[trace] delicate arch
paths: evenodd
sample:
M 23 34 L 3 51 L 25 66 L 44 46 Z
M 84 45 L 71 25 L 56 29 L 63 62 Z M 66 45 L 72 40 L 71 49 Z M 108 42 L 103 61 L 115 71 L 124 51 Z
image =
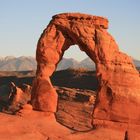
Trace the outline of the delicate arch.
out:
M 140 104 L 140 99 L 134 100 L 137 96 L 135 93 L 140 94 L 140 84 L 135 80 L 140 81 L 139 74 L 137 70 L 136 70 L 130 57 L 125 54 L 120 52 L 116 43 L 112 36 L 107 32 L 108 25 L 108 21 L 106 18 L 77 13 L 66 13 L 53 16 L 53 17 L 46 29 L 45 29 L 38 42 L 37 49 L 36 53 L 37 67 L 36 77 L 33 84 L 32 95 L 32 102 L 33 108 L 38 110 L 52 112 L 56 112 L 57 102 L 57 94 L 50 81 L 50 77 L 55 70 L 58 63 L 62 58 L 65 51 L 72 45 L 77 44 L 80 48 L 83 51 L 95 62 L 97 71 L 97 75 L 99 83 L 98 97 L 96 101 L 96 105 L 93 113 L 94 123 L 98 122 L 100 120 L 106 120 L 127 121 L 131 118 L 133 120 L 138 120 L 138 118 L 131 116 L 130 118 L 130 114 L 137 113 L 134 111 L 127 108 L 126 102 L 130 103 L 132 108 L 138 107 L 136 104 Z M 134 92 L 131 89 L 135 88 Z M 136 115 L 139 116 L 140 112 Z M 133 87 L 131 86 L 133 82 Z

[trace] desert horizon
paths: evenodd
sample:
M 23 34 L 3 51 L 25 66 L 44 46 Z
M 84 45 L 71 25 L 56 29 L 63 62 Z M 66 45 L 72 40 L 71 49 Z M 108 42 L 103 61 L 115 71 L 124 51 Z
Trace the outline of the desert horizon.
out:
M 12 56 L 7 56 L 5 57 L 1 57 L 0 60 L 0 71 L 27 71 L 36 70 L 37 68 L 37 63 L 35 57 L 29 56 L 22 56 L 18 57 Z M 74 57 L 70 58 L 67 58 L 63 57 L 61 61 L 57 64 L 56 71 L 70 69 L 68 68 L 76 69 L 83 68 L 91 71 L 94 70 L 95 72 L 96 68 L 95 63 L 88 57 L 85 58 L 80 61 L 76 60 Z M 140 60 L 134 59 L 132 59 L 135 66 L 139 71 L 140 68 Z

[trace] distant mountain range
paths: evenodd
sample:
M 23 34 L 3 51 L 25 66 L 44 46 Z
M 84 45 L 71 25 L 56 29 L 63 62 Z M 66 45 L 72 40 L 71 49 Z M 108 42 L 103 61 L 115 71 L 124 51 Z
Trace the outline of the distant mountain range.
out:
M 140 71 L 140 60 L 133 59 L 134 63 L 138 70 L 139 69 Z
M 79 68 L 84 68 L 90 70 L 95 70 L 95 63 L 89 58 L 87 58 L 83 60 L 80 62 L 76 61 L 75 59 L 69 58 L 63 58 L 59 63 L 57 67 L 57 70 L 62 70 L 70 68 L 78 69 Z
M 0 71 L 23 71 L 36 70 L 37 63 L 36 62 L 35 58 L 30 56 L 24 56 L 18 57 L 8 56 L 6 57 L 0 57 Z M 87 58 L 83 60 L 80 62 L 76 61 L 75 59 L 69 58 L 63 58 L 59 63 L 57 67 L 57 71 L 66 69 L 71 68 L 77 69 L 78 68 L 82 68 L 90 70 L 95 70 L 95 63 L 89 58 Z M 135 60 L 134 58 L 134 63 L 140 70 L 140 60 Z
M 18 57 L 9 56 L 5 57 L 0 57 L 0 71 L 20 71 L 31 70 L 35 70 L 36 68 L 36 62 L 34 57 L 30 57 L 30 56 L 28 57 L 24 56 Z

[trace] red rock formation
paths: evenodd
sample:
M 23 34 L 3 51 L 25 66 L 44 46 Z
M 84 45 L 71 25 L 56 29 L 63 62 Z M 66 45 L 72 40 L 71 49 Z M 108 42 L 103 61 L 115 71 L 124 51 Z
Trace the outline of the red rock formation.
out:
M 9 85 L 5 85 L 0 87 L 0 90 L 3 91 L 5 91 L 0 94 L 5 96 L 2 97 L 1 95 L 1 99 L 3 100 L 0 101 L 0 105 L 3 112 L 11 114 L 14 114 L 22 108 L 25 109 L 23 108 L 27 109 L 27 107 L 22 107 L 25 105 L 31 100 L 31 87 L 29 85 L 25 84 L 22 85 L 22 88 L 17 87 L 12 81 Z M 4 97 L 6 96 L 7 98 Z M 30 104 L 29 106 L 31 106 Z
M 77 13 L 67 13 L 65 14 L 60 14 L 53 17 L 53 18 L 41 36 L 38 42 L 36 54 L 37 64 L 38 62 L 36 77 L 33 84 L 32 95 L 32 104 L 34 109 L 43 111 L 54 112 L 56 111 L 57 103 L 57 96 L 56 92 L 51 83 L 50 77 L 55 70 L 59 61 L 62 59 L 64 53 L 70 46 L 75 44 L 79 46 L 81 50 L 85 52 L 96 64 L 97 74 L 100 86 L 98 91 L 98 95 L 95 108 L 93 112 L 93 123 L 96 124 L 101 120 L 105 120 L 123 122 L 139 123 L 140 119 L 140 112 L 136 110 L 140 110 L 140 80 L 139 73 L 136 69 L 130 57 L 120 51 L 115 41 L 111 35 L 107 32 L 108 24 L 108 20 L 102 17 L 88 15 Z

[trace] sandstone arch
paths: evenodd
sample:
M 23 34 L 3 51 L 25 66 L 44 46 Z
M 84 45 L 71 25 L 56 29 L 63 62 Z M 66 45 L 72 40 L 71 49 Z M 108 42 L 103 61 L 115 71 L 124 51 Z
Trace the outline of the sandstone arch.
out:
M 34 109 L 42 111 L 56 112 L 57 102 L 57 96 L 56 92 L 51 83 L 50 77 L 55 70 L 58 62 L 62 59 L 64 52 L 72 45 L 77 44 L 83 52 L 84 50 L 88 56 L 94 61 L 96 65 L 97 75 L 99 82 L 99 86 L 98 95 L 95 108 L 93 112 L 93 119 L 94 123 L 95 123 L 101 120 L 109 120 L 123 122 L 128 122 L 139 123 L 140 117 L 140 112 L 135 110 L 140 110 L 140 79 L 139 74 L 134 65 L 130 57 L 120 51 L 115 41 L 111 35 L 107 31 L 108 25 L 108 21 L 106 18 L 77 13 L 66 13 L 53 16 L 53 17 L 46 29 L 45 29 L 38 42 L 36 54 L 36 59 L 38 64 L 37 67 L 36 77 L 33 84 L 32 95 L 32 104 Z

